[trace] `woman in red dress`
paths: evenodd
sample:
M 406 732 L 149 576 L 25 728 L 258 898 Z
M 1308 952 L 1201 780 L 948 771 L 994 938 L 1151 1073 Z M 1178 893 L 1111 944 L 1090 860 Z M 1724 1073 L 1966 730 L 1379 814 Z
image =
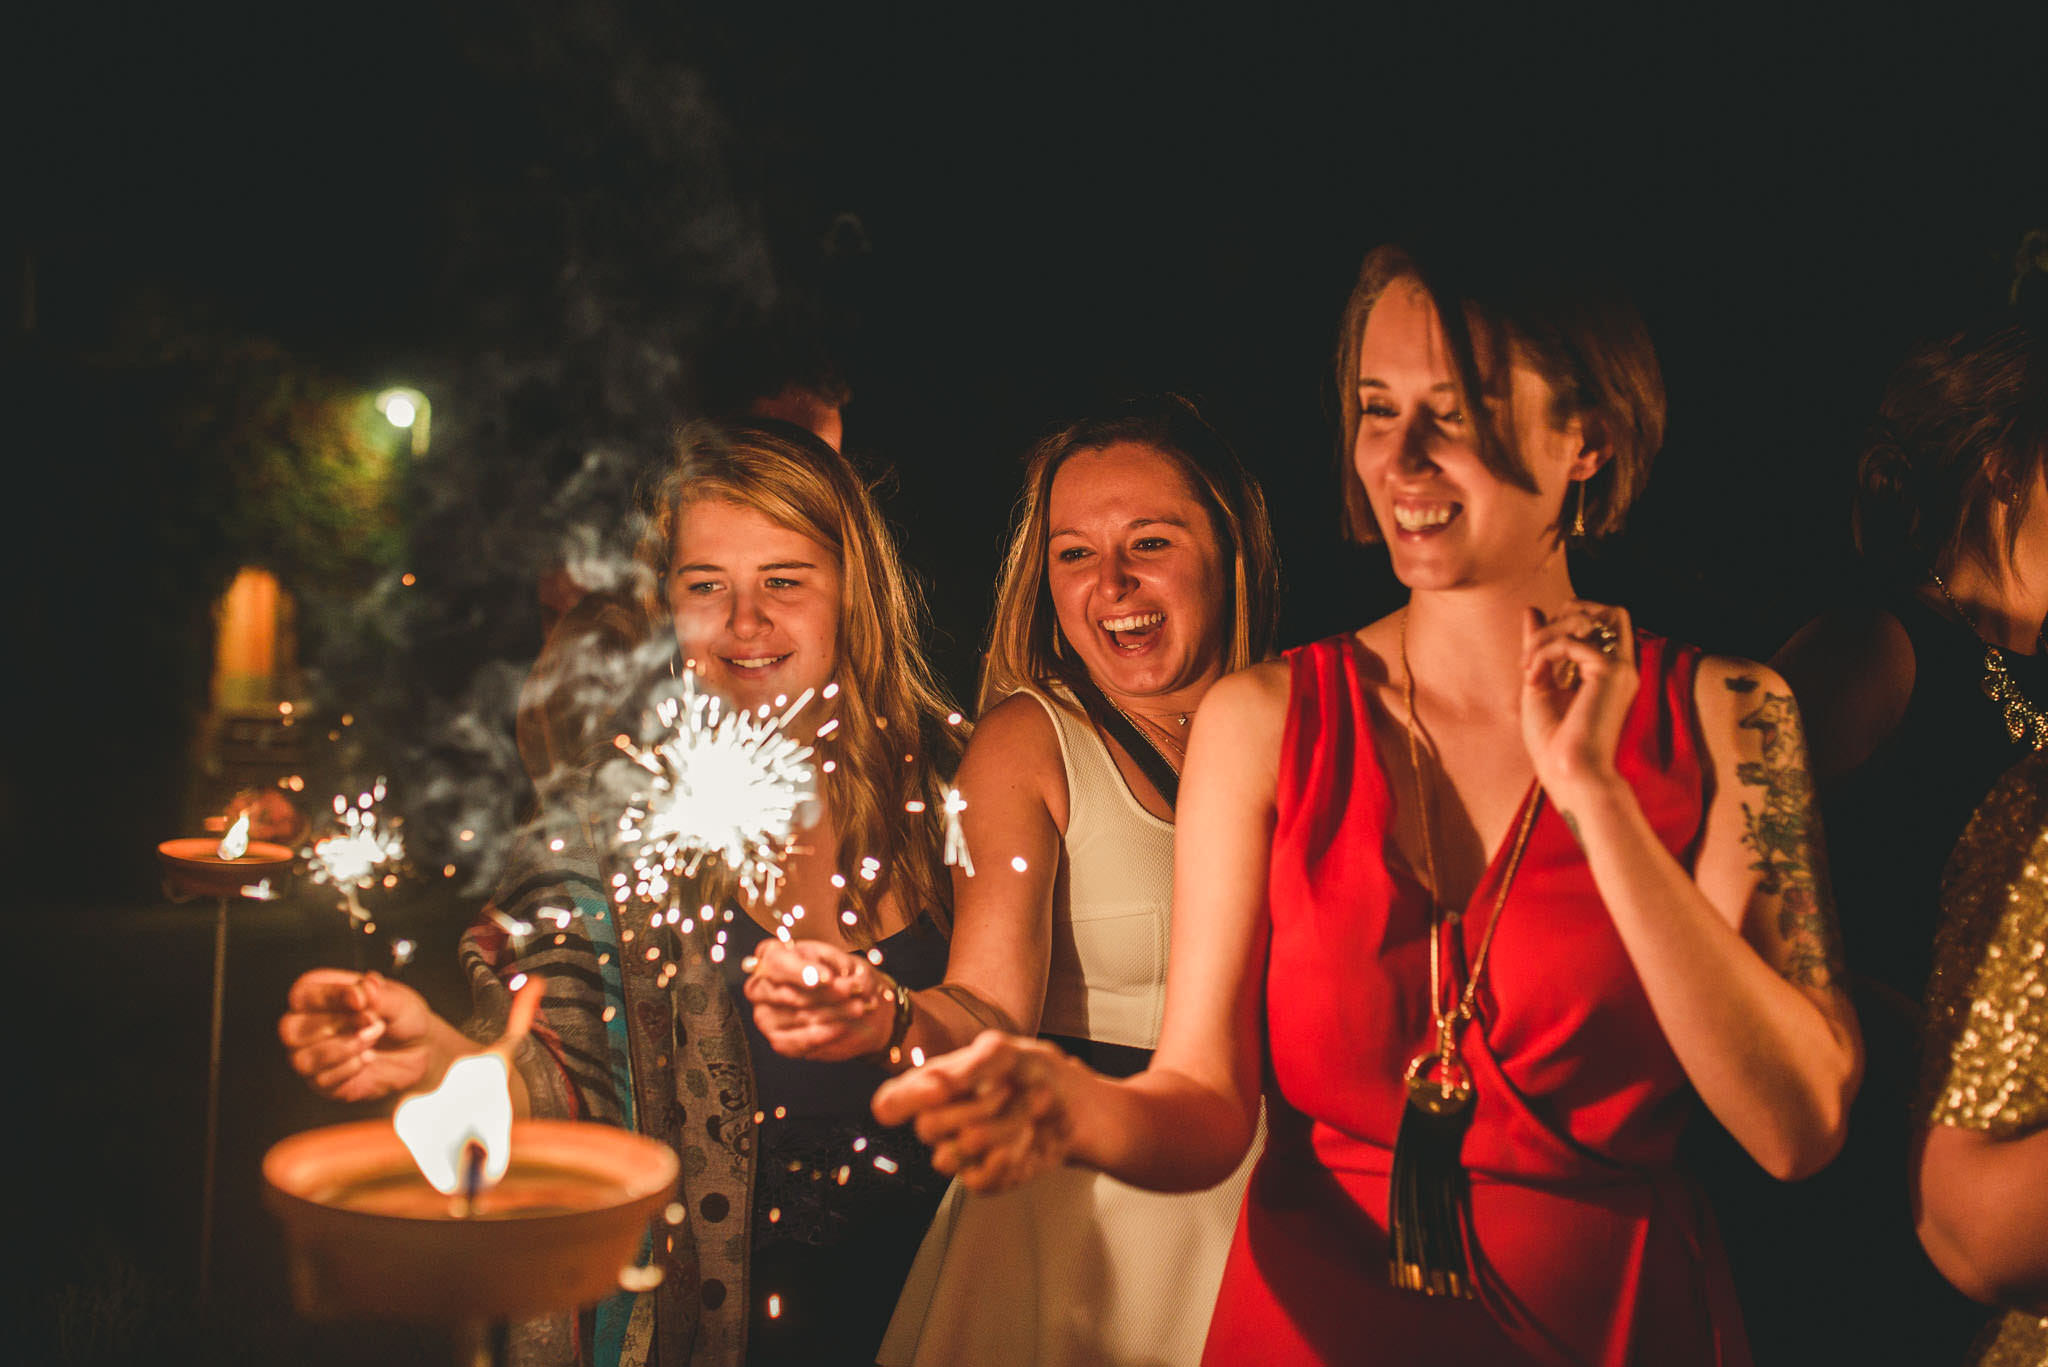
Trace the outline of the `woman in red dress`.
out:
M 885 1121 L 914 1115 L 940 1166 L 985 1189 L 1070 1161 L 1157 1189 L 1201 1188 L 1227 1173 L 1248 1142 L 1263 1089 L 1270 1125 L 1211 1324 L 1208 1363 L 1747 1363 L 1747 1350 L 1710 1220 L 1674 1159 L 1695 1095 L 1767 1170 L 1785 1179 L 1815 1171 L 1835 1153 L 1860 1071 L 1796 710 L 1775 673 L 1634 631 L 1626 611 L 1577 599 L 1566 567 L 1566 540 L 1617 526 L 1662 435 L 1663 388 L 1643 326 L 1626 304 L 1534 273 L 1456 274 L 1444 262 L 1385 247 L 1367 257 L 1339 347 L 1347 521 L 1355 537 L 1384 540 L 1410 602 L 1383 620 L 1224 679 L 1202 704 L 1190 743 L 1177 830 L 1174 924 L 1163 1038 L 1146 1073 L 1112 1082 L 1034 1042 L 992 1034 L 886 1086 L 874 1102 Z

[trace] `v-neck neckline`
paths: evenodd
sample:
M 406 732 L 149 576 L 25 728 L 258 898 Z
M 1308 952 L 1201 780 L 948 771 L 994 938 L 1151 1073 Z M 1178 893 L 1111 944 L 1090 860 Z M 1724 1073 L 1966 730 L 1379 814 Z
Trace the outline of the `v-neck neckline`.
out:
M 1391 877 L 1407 882 L 1427 900 L 1434 898 L 1447 913 L 1451 909 L 1406 857 L 1397 843 L 1396 820 L 1400 804 L 1381 749 L 1372 711 L 1383 710 L 1389 722 L 1396 721 L 1390 709 L 1382 709 L 1363 670 L 1367 655 L 1365 646 L 1354 633 L 1347 633 L 1356 685 L 1368 714 L 1362 718 L 1364 742 L 1370 747 L 1369 766 L 1375 777 L 1381 809 L 1389 815 L 1382 825 L 1381 843 L 1384 863 Z M 1532 775 L 1498 839 L 1491 845 L 1489 857 L 1468 897 L 1457 910 L 1462 920 L 1470 923 L 1472 910 L 1496 887 L 1526 809 L 1540 788 L 1540 781 Z

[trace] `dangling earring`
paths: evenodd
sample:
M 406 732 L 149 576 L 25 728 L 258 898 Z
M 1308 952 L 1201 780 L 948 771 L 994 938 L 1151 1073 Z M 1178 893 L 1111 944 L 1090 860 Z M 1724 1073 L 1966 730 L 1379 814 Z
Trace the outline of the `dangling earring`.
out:
M 1577 484 L 1577 501 L 1575 515 L 1570 535 L 1574 538 L 1582 539 L 1586 536 L 1585 509 L 1586 481 L 1581 479 Z

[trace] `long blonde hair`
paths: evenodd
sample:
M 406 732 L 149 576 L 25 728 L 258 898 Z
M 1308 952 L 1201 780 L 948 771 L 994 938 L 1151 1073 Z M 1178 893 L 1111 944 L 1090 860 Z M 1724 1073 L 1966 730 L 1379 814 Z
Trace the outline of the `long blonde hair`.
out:
M 648 571 L 645 606 L 653 620 L 668 620 L 666 574 L 682 509 L 709 499 L 739 504 L 831 548 L 838 560 L 842 587 L 835 682 L 839 724 L 828 746 L 832 767 L 819 778 L 838 836 L 835 865 L 844 877 L 859 939 L 879 939 L 881 902 L 893 891 L 911 918 L 927 910 L 942 927 L 949 925 L 950 883 L 941 855 L 945 787 L 963 748 L 964 726 L 922 652 L 924 605 L 869 488 L 846 458 L 800 427 L 770 420 L 725 425 L 695 424 L 678 435 L 673 463 L 649 499 L 638 555 Z M 863 860 L 879 866 L 873 879 L 862 875 Z
M 1269 656 L 1277 629 L 1280 582 L 1278 559 L 1263 493 L 1222 438 L 1187 399 L 1171 394 L 1133 399 L 1067 426 L 1040 441 L 1027 458 L 1025 480 L 999 582 L 977 697 L 977 709 L 985 711 L 1022 687 L 1040 687 L 1080 670 L 1080 662 L 1064 645 L 1046 581 L 1050 488 L 1059 469 L 1072 455 L 1126 441 L 1151 447 L 1177 466 L 1210 516 L 1220 546 L 1230 563 L 1225 670 L 1239 669 Z

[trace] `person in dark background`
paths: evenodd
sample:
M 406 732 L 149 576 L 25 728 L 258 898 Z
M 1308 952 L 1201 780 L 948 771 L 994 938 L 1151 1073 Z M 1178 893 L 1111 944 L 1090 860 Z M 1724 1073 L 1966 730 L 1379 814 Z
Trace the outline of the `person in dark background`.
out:
M 1906 1186 L 1907 1109 L 1919 1058 L 1920 1001 L 1930 973 L 1941 871 L 1974 807 L 2021 754 L 2048 744 L 2048 664 L 2039 642 L 2048 600 L 2048 363 L 2035 328 L 2010 317 L 1918 347 L 1892 376 L 1859 466 L 1854 524 L 1870 587 L 1800 630 L 1776 657 L 1811 723 L 1816 778 L 1869 1068 L 1842 1158 L 1827 1172 L 1794 1192 L 1765 1191 L 1724 1163 L 1726 1224 L 1761 1363 L 1814 1361 L 1814 1356 L 1956 1362 L 1986 1316 L 1939 1277 L 1915 1238 Z
M 949 889 L 940 858 L 941 773 L 951 770 L 960 742 L 920 651 L 917 598 L 869 492 L 846 459 L 798 428 L 775 423 L 686 431 L 673 469 L 655 493 L 641 552 L 656 590 L 644 606 L 672 621 L 680 657 L 693 661 L 703 687 L 741 707 L 837 685 L 802 716 L 804 726 L 831 727 L 818 803 L 773 902 L 710 878 L 685 899 L 726 908 L 700 926 L 654 928 L 670 969 L 618 948 L 635 930 L 608 924 L 601 789 L 575 799 L 558 776 L 548 793 L 553 810 L 517 853 L 495 907 L 463 943 L 482 1037 L 494 1035 L 510 1003 L 506 983 L 522 972 L 550 979 L 536 1038 L 514 1055 L 521 1111 L 626 1122 L 671 1144 L 684 1157 L 686 1219 L 662 1262 L 667 1277 L 639 1303 L 606 1304 L 576 1330 L 555 1322 L 528 1326 L 521 1360 L 693 1364 L 866 1364 L 941 1189 L 914 1139 L 872 1132 L 865 1110 L 879 1067 L 786 1060 L 769 1048 L 744 1007 L 744 966 L 761 944 L 784 933 L 875 956 L 900 982 L 923 987 L 943 975 Z M 343 1100 L 368 1100 L 432 1082 L 468 1041 L 410 989 L 384 979 L 317 969 L 296 983 L 280 1031 L 296 1067 L 318 1090 Z M 580 914 L 552 935 L 543 908 L 567 905 Z M 834 1171 L 857 1162 L 858 1181 L 835 1181 Z

